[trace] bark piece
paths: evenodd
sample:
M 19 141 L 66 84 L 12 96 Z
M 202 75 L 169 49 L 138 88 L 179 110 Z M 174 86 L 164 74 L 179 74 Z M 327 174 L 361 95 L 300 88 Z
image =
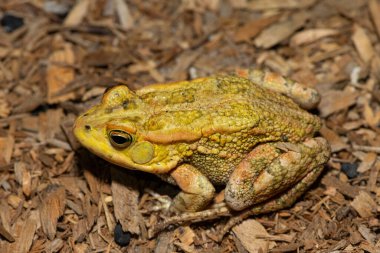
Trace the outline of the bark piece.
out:
M 40 209 L 40 217 L 42 228 L 44 232 L 51 241 L 55 238 L 57 226 L 58 219 L 62 216 L 64 211 L 66 199 L 65 191 L 64 187 L 57 185 L 49 185 L 45 190 Z
M 324 178 L 323 176 L 322 182 L 324 185 L 335 188 L 341 193 L 352 198 L 355 198 L 359 193 L 359 189 L 350 185 L 350 184 L 344 182 L 340 180 L 333 176 L 325 176 Z
M 369 37 L 368 36 L 365 30 L 360 26 L 355 24 L 354 28 L 354 32 L 352 36 L 352 39 L 357 50 L 361 58 L 367 65 L 375 54 L 375 52 Z
M 241 242 L 246 250 L 251 253 L 255 252 L 266 252 L 276 246 L 275 242 L 268 241 L 264 239 L 260 239 L 259 237 L 264 237 L 269 235 L 265 228 L 257 221 L 252 219 L 249 219 L 244 221 L 240 224 L 236 226 L 232 229 L 236 236 Z
M 356 100 L 360 93 L 350 90 L 347 89 L 343 91 L 334 90 L 330 90 L 322 94 L 322 99 L 318 107 L 320 111 L 321 115 L 321 117 L 326 117 L 334 113 L 344 109 L 348 109 L 348 108 L 356 103 Z
M 375 163 L 377 158 L 377 154 L 372 152 L 369 152 L 371 153 L 367 153 L 363 158 L 362 161 L 357 170 L 358 172 L 363 173 L 371 169 L 372 167 Z
M 90 5 L 90 0 L 78 0 L 76 4 L 71 10 L 70 12 L 65 19 L 63 25 L 66 26 L 76 26 L 80 24 L 88 13 L 89 3 Z
M 128 6 L 126 2 L 122 0 L 113 0 L 115 1 L 116 9 L 119 20 L 120 23 L 123 28 L 127 30 L 128 29 L 132 28 L 134 24 L 134 20 L 132 16 Z
M 369 194 L 363 191 L 360 191 L 358 197 L 357 195 L 351 203 L 351 206 L 357 211 L 362 218 L 366 218 L 373 217 L 375 212 L 376 212 L 377 205 L 376 203 Z
M 75 61 L 75 55 L 72 48 L 71 44 L 56 42 L 61 44 L 62 49 L 58 49 L 52 52 L 48 60 L 48 64 L 46 72 L 47 98 L 49 104 L 55 103 L 67 100 L 74 97 L 73 93 L 60 94 L 58 93 L 67 86 L 74 80 L 75 76 L 75 69 L 70 65 L 73 65 Z
M 308 18 L 308 12 L 299 12 L 290 17 L 289 20 L 274 24 L 261 32 L 259 36 L 255 39 L 254 43 L 257 47 L 261 47 L 266 49 L 274 46 L 278 44 L 286 39 L 290 36 L 298 29 L 303 26 Z
M 120 222 L 124 231 L 128 231 L 135 234 L 140 234 L 140 225 L 142 221 L 138 208 L 138 200 L 139 194 L 137 186 L 137 180 L 134 176 L 116 169 L 111 170 L 112 183 L 111 187 L 114 207 L 114 211 L 116 219 Z
M 279 15 L 275 15 L 273 16 L 265 17 L 254 20 L 251 21 L 243 25 L 243 26 L 236 30 L 234 37 L 235 41 L 237 42 L 248 41 L 252 38 L 253 38 L 258 34 L 265 28 L 278 20 L 280 16 Z

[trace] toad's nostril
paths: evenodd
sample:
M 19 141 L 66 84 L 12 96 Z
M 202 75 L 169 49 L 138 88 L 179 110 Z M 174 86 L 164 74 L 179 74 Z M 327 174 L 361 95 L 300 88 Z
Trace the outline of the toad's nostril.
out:
M 91 130 L 91 126 L 89 125 L 85 125 L 85 129 L 88 131 Z

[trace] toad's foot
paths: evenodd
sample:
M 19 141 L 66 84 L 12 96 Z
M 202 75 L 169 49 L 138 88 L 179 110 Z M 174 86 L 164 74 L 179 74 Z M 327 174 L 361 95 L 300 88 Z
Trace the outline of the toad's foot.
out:
M 219 218 L 227 216 L 231 216 L 233 211 L 227 207 L 225 203 L 221 203 L 213 207 L 215 208 L 208 209 L 203 211 L 195 212 L 191 212 L 183 213 L 173 217 L 167 219 L 163 222 L 156 225 L 149 229 L 148 234 L 148 238 L 152 238 L 158 233 L 167 228 L 168 226 L 181 224 L 187 222 L 195 223 Z
M 253 69 L 237 69 L 235 74 L 242 77 L 246 78 L 261 86 L 265 88 L 282 94 L 290 98 L 300 106 L 305 109 L 311 109 L 316 107 L 320 100 L 320 95 L 315 89 L 308 87 L 303 84 L 299 83 L 287 78 L 281 76 L 275 73 L 269 72 Z

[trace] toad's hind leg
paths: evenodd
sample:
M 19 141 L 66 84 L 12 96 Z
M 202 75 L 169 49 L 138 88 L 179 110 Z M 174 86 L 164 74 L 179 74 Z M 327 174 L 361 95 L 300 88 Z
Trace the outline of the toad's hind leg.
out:
M 318 137 L 316 138 L 310 138 L 301 143 L 269 143 L 260 145 L 250 152 L 247 156 L 235 169 L 230 177 L 225 190 L 225 199 L 228 206 L 235 210 L 241 210 L 256 205 L 261 205 L 263 202 L 291 189 L 301 181 L 303 182 L 305 177 L 314 171 L 319 171 L 322 166 L 327 162 L 330 154 L 330 149 L 327 142 L 324 138 Z
M 320 100 L 320 95 L 315 89 L 308 87 L 303 84 L 299 83 L 275 73 L 252 69 L 237 69 L 235 72 L 236 75 L 246 78 L 259 85 L 265 88 L 285 95 L 290 98 L 300 106 L 305 109 L 311 109 L 316 107 Z
M 291 206 L 308 188 L 312 183 L 316 180 L 323 170 L 324 166 L 323 165 L 319 165 L 311 171 L 299 182 L 295 186 L 291 188 L 286 192 L 268 201 L 252 207 L 242 211 L 235 216 L 229 219 L 222 229 L 222 231 L 218 232 L 218 240 L 221 241 L 226 233 L 230 231 L 231 228 L 242 221 L 250 216 L 267 213 L 286 208 Z

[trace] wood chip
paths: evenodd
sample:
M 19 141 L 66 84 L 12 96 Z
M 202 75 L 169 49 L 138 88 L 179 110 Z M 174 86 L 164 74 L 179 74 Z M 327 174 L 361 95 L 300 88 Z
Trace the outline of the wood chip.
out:
M 336 152 L 348 148 L 348 146 L 336 132 L 330 129 L 323 125 L 320 131 L 323 137 L 327 139 L 331 147 L 332 152 Z
M 366 218 L 373 217 L 376 211 L 377 205 L 376 203 L 369 194 L 363 191 L 360 191 L 358 197 L 357 195 L 351 203 L 351 206 L 357 211 L 362 218 Z
M 122 171 L 115 169 L 111 169 L 112 182 L 112 186 L 111 186 L 113 201 L 115 215 L 116 219 L 120 222 L 123 228 L 123 231 L 129 231 L 135 234 L 140 234 L 140 226 L 142 222 L 141 215 L 138 210 L 138 199 L 139 195 L 138 186 L 136 182 L 139 181 L 134 176 Z
M 13 226 L 13 233 L 18 235 L 13 243 L 6 243 L 4 244 L 3 240 L 0 240 L 0 246 L 1 252 L 14 252 L 27 253 L 33 251 L 29 251 L 32 245 L 34 237 L 35 237 L 38 224 L 36 220 L 37 218 L 34 212 L 31 212 L 29 216 L 24 220 L 19 219 Z
M 252 1 L 248 3 L 247 7 L 253 10 L 257 10 L 276 9 L 280 8 L 291 9 L 305 8 L 312 5 L 317 1 L 315 0 L 255 0 L 257 1 Z
M 69 65 L 73 65 L 75 61 L 75 55 L 70 44 L 63 44 L 63 48 L 55 51 L 50 55 L 46 72 L 47 95 L 47 99 L 48 103 L 55 103 L 66 100 L 70 98 L 74 98 L 74 93 L 67 93 L 59 96 L 58 92 L 63 89 L 73 81 L 75 77 L 75 70 Z
M 51 241 L 46 244 L 46 251 L 49 252 L 58 252 L 62 249 L 64 245 L 64 241 L 62 239 L 58 238 L 55 239 Z
M 375 25 L 376 31 L 378 36 L 380 36 L 380 3 L 376 0 L 369 0 L 368 5 L 369 5 L 369 9 L 371 16 L 372 19 Z
M 6 117 L 10 114 L 11 110 L 10 105 L 6 99 L 6 95 L 5 92 L 0 90 L 0 118 L 4 118 Z M 0 53 L 1 55 L 1 51 Z
M 331 176 L 325 176 L 324 178 L 323 176 L 322 183 L 327 186 L 335 188 L 340 192 L 343 194 L 352 198 L 354 198 L 359 194 L 359 190 L 356 188 L 352 186 L 347 183 L 343 182 L 335 177 Z
M 89 4 L 90 4 L 90 0 L 79 0 L 81 1 L 77 1 L 76 5 L 72 8 L 70 12 L 65 19 L 63 25 L 66 26 L 76 26 L 80 24 L 83 20 L 88 12 Z
M 0 223 L 0 235 L 10 242 L 14 242 L 15 240 L 15 239 L 9 231 Z M 0 245 L 1 247 L 1 243 Z
M 357 170 L 358 172 L 363 173 L 371 169 L 374 164 L 375 163 L 377 158 L 377 154 L 375 153 L 369 152 L 371 153 L 367 153 L 363 158 L 362 161 Z
M 361 58 L 367 65 L 375 54 L 375 52 L 371 42 L 365 30 L 360 26 L 355 24 L 354 29 L 354 34 L 352 35 L 352 39 L 357 50 Z
M 325 29 L 319 28 L 321 29 L 311 29 L 302 31 L 297 33 L 291 38 L 290 43 L 293 47 L 299 46 L 303 44 L 306 44 L 314 42 L 323 38 L 339 34 L 339 30 L 333 29 Z
M 268 241 L 264 239 L 258 239 L 258 237 L 269 236 L 269 235 L 265 228 L 258 222 L 253 219 L 249 219 L 244 221 L 240 224 L 236 226 L 232 229 L 236 236 L 240 241 L 246 250 L 251 253 L 255 252 L 266 252 L 274 247 L 275 247 L 276 243 L 272 241 Z
M 14 138 L 10 135 L 7 137 L 0 137 L 0 166 L 6 165 L 10 163 L 11 158 L 14 145 Z
M 91 194 L 91 196 L 93 200 L 95 203 L 99 202 L 100 195 L 100 191 L 99 189 L 100 183 L 98 179 L 93 173 L 92 171 L 86 169 L 85 171 L 84 169 L 84 176 L 89 187 Z
M 134 20 L 132 16 L 128 6 L 126 2 L 122 0 L 115 0 L 115 5 L 121 27 L 127 30 L 133 27 L 134 23 Z
M 178 229 L 174 232 L 176 232 L 179 234 L 177 235 L 180 241 L 179 243 L 177 242 L 174 244 L 176 245 L 185 252 L 193 252 L 195 251 L 194 244 L 193 246 L 195 234 L 193 230 L 188 226 L 183 227 L 185 228 Z
M 58 218 L 62 216 L 65 206 L 65 198 L 66 200 L 65 190 L 62 186 L 54 185 L 50 185 L 44 192 L 43 202 L 41 203 L 40 210 L 40 217 L 42 228 L 44 232 L 50 240 L 54 239 L 56 234 Z
M 367 227 L 364 225 L 362 224 L 358 226 L 358 230 L 363 237 L 371 244 L 373 245 L 374 244 L 376 239 L 376 235 L 370 232 L 372 231 Z
M 173 233 L 174 232 L 163 232 L 162 234 L 161 232 L 157 239 L 157 245 L 154 252 L 157 253 L 168 253 L 173 252 L 172 241 L 174 240 Z
M 368 190 L 371 192 L 376 193 L 378 189 L 377 185 L 376 184 L 378 177 L 380 174 L 380 162 L 378 159 L 373 167 L 372 165 L 372 167 L 370 173 L 368 184 Z
M 368 101 L 367 100 L 364 104 L 364 108 L 363 112 L 364 118 L 366 123 L 374 129 L 376 129 L 380 122 L 380 111 L 375 112 L 371 106 L 370 106 Z
M 86 228 L 88 227 L 85 219 L 81 219 L 78 223 L 75 224 L 73 231 L 73 239 L 75 243 L 79 243 L 83 241 L 85 238 L 88 232 Z
M 258 34 L 265 28 L 278 20 L 280 17 L 279 15 L 275 15 L 273 16 L 265 17 L 250 21 L 235 31 L 234 40 L 237 42 L 248 41 L 252 38 L 253 38 Z
M 290 36 L 298 29 L 303 26 L 308 18 L 308 14 L 305 12 L 299 12 L 290 17 L 290 19 L 279 23 L 274 24 L 261 32 L 254 41 L 254 43 L 257 47 L 261 47 L 266 49 L 274 46 L 281 42 Z
M 335 112 L 346 109 L 356 103 L 356 100 L 359 95 L 358 92 L 353 91 L 348 89 L 343 90 L 345 91 L 330 90 L 322 95 L 322 99 L 318 107 L 323 117 L 326 117 L 330 115 Z

